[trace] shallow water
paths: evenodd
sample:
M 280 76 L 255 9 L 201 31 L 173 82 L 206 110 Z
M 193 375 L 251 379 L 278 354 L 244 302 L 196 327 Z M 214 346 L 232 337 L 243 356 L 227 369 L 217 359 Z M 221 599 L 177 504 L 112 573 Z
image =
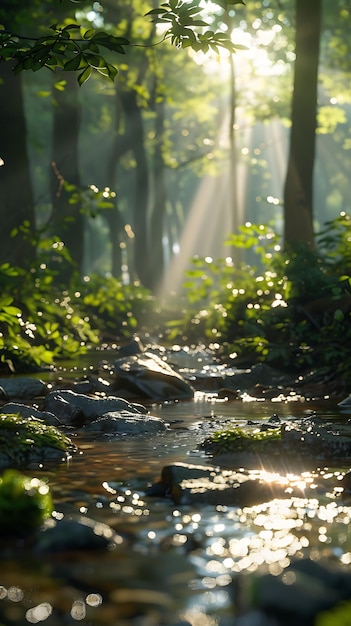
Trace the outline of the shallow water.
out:
M 80 551 L 51 555 L 31 553 L 20 544 L 3 551 L 0 579 L 0 623 L 18 625 L 43 622 L 50 626 L 81 623 L 99 626 L 103 624 L 141 626 L 190 624 L 194 626 L 234 625 L 232 577 L 242 572 L 249 573 L 262 569 L 278 575 L 294 558 L 306 555 L 317 560 L 326 557 L 344 565 L 351 564 L 351 539 L 348 534 L 351 506 L 340 500 L 333 490 L 314 491 L 316 475 L 307 473 L 288 480 L 300 486 L 300 495 L 272 501 L 258 506 L 241 508 L 218 506 L 195 507 L 187 506 L 176 507 L 171 501 L 146 497 L 146 487 L 158 480 L 163 466 L 175 462 L 206 464 L 212 461 L 197 447 L 208 431 L 225 420 L 267 419 L 275 412 L 281 417 L 298 416 L 316 410 L 320 417 L 338 421 L 346 418 L 329 402 L 317 406 L 308 402 L 225 402 L 197 393 L 193 401 L 150 405 L 150 414 L 164 418 L 170 425 L 169 432 L 148 438 L 123 438 L 96 442 L 79 436 L 75 440 L 80 450 L 69 462 L 53 469 L 44 468 L 37 474 L 49 481 L 57 512 L 66 515 L 73 511 L 108 524 L 121 535 L 121 545 L 112 551 Z M 320 472 L 326 481 L 341 474 L 345 467 L 324 469 Z

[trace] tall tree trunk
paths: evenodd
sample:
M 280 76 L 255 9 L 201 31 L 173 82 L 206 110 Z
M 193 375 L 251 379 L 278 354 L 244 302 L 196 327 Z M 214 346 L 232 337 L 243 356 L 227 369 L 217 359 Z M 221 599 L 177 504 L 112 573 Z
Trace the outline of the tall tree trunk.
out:
M 154 110 L 156 114 L 155 127 L 155 136 L 154 151 L 152 167 L 153 189 L 153 202 L 151 218 L 150 237 L 152 255 L 150 255 L 150 278 L 152 290 L 156 289 L 163 277 L 164 265 L 163 237 L 164 231 L 164 222 L 166 210 L 166 199 L 165 168 L 162 150 L 164 139 L 164 128 L 165 120 L 164 101 L 158 103 L 154 102 Z
M 135 269 L 140 280 L 146 287 L 151 287 L 150 269 L 147 215 L 149 192 L 148 165 L 144 141 L 144 133 L 142 113 L 137 101 L 137 93 L 133 90 L 126 91 L 121 90 L 120 95 L 125 117 L 125 134 L 128 147 L 133 153 L 136 162 L 135 173 L 134 208 L 134 217 L 133 228 L 135 235 Z
M 238 195 L 238 174 L 237 170 L 238 164 L 236 138 L 236 123 L 237 103 L 236 84 L 235 65 L 232 53 L 229 57 L 230 67 L 230 109 L 228 135 L 229 135 L 229 174 L 231 213 L 231 225 L 230 232 L 237 234 L 239 230 L 240 222 Z M 235 263 L 239 264 L 242 256 L 240 248 L 232 247 L 231 252 L 232 257 Z
M 117 173 L 119 161 L 127 150 L 127 143 L 124 136 L 121 132 L 121 125 L 122 109 L 119 86 L 115 85 L 115 126 L 111 154 L 106 167 L 106 184 L 115 191 L 118 187 L 118 177 Z M 122 216 L 119 207 L 118 194 L 114 201 L 114 209 L 106 211 L 105 216 L 109 229 L 109 236 L 111 244 L 111 257 L 112 275 L 116 278 L 120 278 L 122 271 L 122 256 L 121 245 L 124 245 L 123 239 L 125 238 Z
M 290 139 L 290 148 L 287 173 L 284 191 L 284 237 L 285 243 L 291 246 L 302 243 L 314 246 L 313 218 L 313 172 L 315 152 L 315 141 L 319 50 L 322 10 L 322 0 L 295 0 L 296 16 L 296 52 L 294 86 L 292 105 L 292 123 Z
M 27 268 L 35 259 L 35 217 L 34 204 L 29 162 L 26 143 L 26 125 L 21 77 L 13 74 L 11 62 L 0 62 L 0 105 L 1 135 L 0 156 L 4 163 L 0 168 L 0 217 L 1 221 L 0 238 L 0 264 L 6 262 Z M 18 233 L 13 236 L 14 232 Z
M 81 112 L 79 89 L 75 73 L 66 72 L 64 76 L 66 83 L 64 91 L 55 91 L 55 100 L 53 126 L 53 137 L 51 183 L 53 214 L 53 231 L 64 243 L 76 267 L 80 271 L 82 266 L 84 247 L 84 217 L 82 210 L 81 203 L 70 204 L 71 192 L 65 189 L 64 182 L 72 184 L 80 188 L 81 184 L 79 165 L 79 152 L 78 148 Z

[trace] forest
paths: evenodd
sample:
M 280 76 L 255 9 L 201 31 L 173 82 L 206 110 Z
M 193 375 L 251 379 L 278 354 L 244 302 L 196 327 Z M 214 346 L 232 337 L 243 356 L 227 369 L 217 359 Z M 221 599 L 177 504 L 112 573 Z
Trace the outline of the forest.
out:
M 350 208 L 350 42 L 351 8 L 348 1 L 260 0 L 203 2 L 176 0 L 166 2 L 110 0 L 31 0 L 27 3 L 5 0 L 0 7 L 0 116 L 1 124 L 0 211 L 2 228 L 0 234 L 0 338 L 1 370 L 6 373 L 30 370 L 81 353 L 104 342 L 127 340 L 136 333 L 151 333 L 165 342 L 192 343 L 205 342 L 241 363 L 262 361 L 295 372 L 317 369 L 326 380 L 347 386 L 351 367 L 349 350 L 351 299 Z

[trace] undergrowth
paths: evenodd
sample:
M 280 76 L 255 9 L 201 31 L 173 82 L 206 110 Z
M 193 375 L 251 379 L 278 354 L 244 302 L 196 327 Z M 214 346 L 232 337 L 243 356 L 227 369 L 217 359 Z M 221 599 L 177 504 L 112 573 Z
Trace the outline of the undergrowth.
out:
M 299 372 L 307 369 L 325 370 L 348 380 L 351 370 L 351 354 L 349 348 L 351 337 L 350 313 L 351 309 L 351 217 L 343 212 L 338 218 L 325 224 L 324 228 L 316 237 L 316 250 L 303 246 L 282 251 L 279 236 L 268 226 L 247 224 L 241 227 L 238 235 L 232 235 L 227 242 L 229 247 L 255 252 L 257 263 L 249 265 L 244 262 L 235 265 L 230 257 L 214 260 L 207 258 L 193 258 L 193 267 L 187 274 L 187 279 L 184 285 L 186 302 L 181 318 L 169 323 L 169 339 L 176 340 L 197 341 L 201 339 L 217 347 L 224 355 L 231 356 L 233 364 L 238 363 L 266 362 L 280 369 Z
M 350 313 L 351 309 L 351 216 L 343 213 L 319 232 L 315 251 L 305 246 L 282 251 L 279 236 L 269 226 L 245 224 L 239 233 L 228 238 L 228 257 L 215 260 L 207 258 L 194 258 L 192 269 L 187 272 L 184 288 L 185 296 L 163 305 L 146 289 L 137 283 L 126 285 L 112 277 L 91 276 L 80 278 L 73 273 L 68 285 L 61 285 L 54 270 L 40 255 L 36 266 L 26 270 L 6 264 L 0 265 L 0 353 L 3 370 L 19 371 L 50 364 L 62 358 L 76 357 L 93 346 L 104 341 L 128 340 L 136 333 L 158 333 L 165 342 L 205 343 L 214 346 L 235 365 L 265 362 L 282 370 L 300 372 L 307 369 L 329 372 L 347 382 L 351 371 L 351 355 L 349 348 L 351 337 Z M 255 263 L 242 262 L 234 264 L 229 251 L 234 248 L 255 257 Z

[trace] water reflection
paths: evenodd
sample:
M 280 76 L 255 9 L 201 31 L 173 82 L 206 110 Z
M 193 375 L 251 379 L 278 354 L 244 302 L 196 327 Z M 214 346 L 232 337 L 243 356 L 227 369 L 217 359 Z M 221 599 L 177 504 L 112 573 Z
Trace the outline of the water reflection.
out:
M 74 511 L 108 526 L 122 538 L 115 550 L 95 553 L 83 551 L 56 555 L 37 555 L 25 552 L 21 546 L 3 548 L 0 578 L 0 622 L 9 625 L 45 622 L 50 626 L 59 626 L 78 621 L 96 626 L 111 624 L 141 626 L 182 623 L 200 626 L 231 625 L 231 585 L 233 577 L 243 572 L 267 571 L 276 576 L 282 574 L 293 559 L 308 556 L 316 560 L 328 557 L 345 566 L 351 565 L 351 539 L 348 533 L 351 511 L 338 481 L 343 475 L 342 468 L 284 476 L 257 471 L 253 476 L 284 487 L 286 497 L 250 507 L 206 506 L 175 506 L 170 500 L 147 497 L 146 487 L 159 478 L 163 465 L 180 461 L 207 465 L 209 460 L 197 447 L 204 437 L 207 427 L 224 418 L 265 420 L 272 412 L 270 404 L 219 403 L 208 400 L 204 402 L 173 403 L 163 406 L 153 405 L 152 413 L 169 421 L 171 431 L 152 438 L 94 442 L 86 438 L 76 438 L 82 454 L 75 456 L 69 464 L 40 472 L 47 478 L 52 490 L 58 520 Z M 304 414 L 307 405 L 279 405 L 280 416 Z M 285 584 L 291 584 L 293 572 L 286 572 Z

